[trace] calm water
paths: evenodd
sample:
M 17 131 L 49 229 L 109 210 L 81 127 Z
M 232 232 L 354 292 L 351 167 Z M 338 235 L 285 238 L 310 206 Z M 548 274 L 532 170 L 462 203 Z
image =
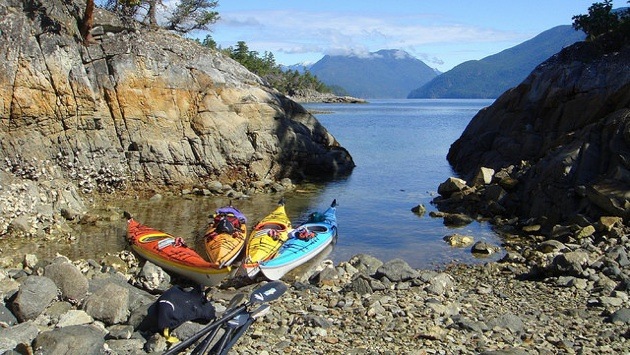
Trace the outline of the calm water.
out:
M 374 100 L 366 105 L 340 105 L 310 104 L 305 106 L 311 110 L 331 111 L 331 113 L 315 115 L 322 123 L 352 155 L 357 166 L 347 179 L 328 184 L 317 199 L 323 204 L 336 197 L 340 204 L 338 215 L 340 236 L 331 256 L 334 260 L 346 260 L 358 252 L 370 253 L 385 261 L 395 258 L 402 258 L 415 268 L 435 267 L 455 260 L 473 263 L 479 261 L 470 254 L 468 249 L 455 249 L 445 244 L 442 238 L 446 235 L 456 233 L 472 235 L 477 240 L 484 240 L 498 244 L 499 240 L 486 223 L 475 223 L 462 228 L 452 229 L 444 226 L 441 219 L 431 218 L 427 214 L 421 217 L 410 211 L 412 207 L 422 203 L 429 211 L 437 210 L 429 203 L 437 194 L 438 185 L 454 174 L 446 159 L 449 147 L 461 134 L 472 117 L 482 108 L 490 105 L 493 100 Z
M 446 245 L 442 238 L 455 232 L 474 236 L 475 240 L 485 240 L 499 245 L 499 240 L 488 224 L 475 222 L 463 228 L 451 229 L 445 227 L 441 219 L 413 214 L 410 209 L 422 203 L 429 212 L 436 209 L 429 203 L 437 194 L 438 185 L 454 174 L 445 158 L 449 147 L 460 135 L 472 117 L 482 108 L 491 104 L 492 100 L 375 100 L 367 104 L 310 104 L 305 107 L 314 112 L 327 111 L 314 114 L 352 155 L 357 165 L 350 177 L 324 184 L 306 183 L 299 186 L 297 190 L 285 194 L 287 211 L 296 226 L 311 212 L 325 209 L 334 198 L 338 201 L 339 238 L 327 257 L 336 263 L 347 260 L 357 253 L 368 253 L 384 261 L 402 257 L 414 268 L 435 268 L 452 261 L 459 261 L 471 263 L 482 261 L 474 258 L 467 249 L 456 249 Z M 166 197 L 159 201 L 150 201 L 132 198 L 111 202 L 110 210 L 127 210 L 143 223 L 182 237 L 203 252 L 201 237 L 211 212 L 230 201 L 226 198 L 208 197 Z M 124 238 L 125 224 L 122 220 L 113 227 L 85 229 L 79 235 L 79 239 L 45 249 L 53 255 L 57 252 L 73 258 L 92 258 L 101 256 L 106 252 L 116 252 L 127 247 Z M 246 200 L 233 201 L 234 205 L 245 212 L 251 226 L 273 209 L 282 195 L 256 195 Z M 38 254 L 45 248 L 39 247 Z

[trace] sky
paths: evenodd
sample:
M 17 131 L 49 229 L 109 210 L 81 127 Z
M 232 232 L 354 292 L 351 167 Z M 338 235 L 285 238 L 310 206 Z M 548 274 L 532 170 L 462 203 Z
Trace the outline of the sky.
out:
M 221 17 L 212 27 L 211 35 L 221 48 L 235 46 L 238 41 L 245 41 L 250 50 L 261 53 L 272 52 L 278 64 L 289 65 L 301 63 L 314 63 L 325 55 L 354 54 L 360 56 L 383 49 L 402 49 L 442 73 L 465 61 L 481 59 L 519 44 L 553 27 L 560 25 L 572 25 L 572 16 L 586 13 L 595 0 L 398 0 L 219 0 L 216 9 Z M 627 6 L 627 0 L 613 0 L 613 8 Z M 203 39 L 207 33 L 196 33 L 196 37 Z

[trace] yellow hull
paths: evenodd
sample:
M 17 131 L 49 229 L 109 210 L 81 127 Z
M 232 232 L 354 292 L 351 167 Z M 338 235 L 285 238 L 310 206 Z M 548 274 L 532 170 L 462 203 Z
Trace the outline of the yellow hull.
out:
M 247 242 L 245 258 L 242 267 L 251 278 L 259 272 L 258 263 L 273 258 L 281 246 L 288 238 L 288 234 L 292 229 L 291 223 L 286 213 L 284 205 L 281 205 L 260 221 L 254 228 Z

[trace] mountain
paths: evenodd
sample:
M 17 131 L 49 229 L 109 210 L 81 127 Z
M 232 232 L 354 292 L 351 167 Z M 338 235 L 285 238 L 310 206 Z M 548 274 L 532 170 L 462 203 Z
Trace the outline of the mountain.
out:
M 525 42 L 496 54 L 477 60 L 467 61 L 440 75 L 429 82 L 409 93 L 408 98 L 496 98 L 508 89 L 517 85 L 526 78 L 528 74 L 542 62 L 565 47 L 585 39 L 586 35 L 581 31 L 575 31 L 571 25 L 561 25 L 548 30 Z
M 281 70 L 285 72 L 290 70 L 297 71 L 301 74 L 305 73 L 306 70 L 309 70 L 313 63 L 311 62 L 301 62 L 303 63 L 299 63 L 290 65 L 280 65 Z
M 310 67 L 310 72 L 326 85 L 342 87 L 351 96 L 362 98 L 405 98 L 410 91 L 428 82 L 438 75 L 434 70 L 418 59 L 401 50 L 381 50 L 364 55 L 327 55 Z

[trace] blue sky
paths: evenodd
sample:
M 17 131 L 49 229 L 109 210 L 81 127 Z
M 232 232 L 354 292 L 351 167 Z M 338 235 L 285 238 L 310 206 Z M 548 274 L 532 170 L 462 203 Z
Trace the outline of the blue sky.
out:
M 289 65 L 304 62 L 315 62 L 327 54 L 338 54 L 351 53 L 362 55 L 382 49 L 402 49 L 440 71 L 446 71 L 467 60 L 480 59 L 521 43 L 550 28 L 560 25 L 572 25 L 572 16 L 586 13 L 595 0 L 401 0 L 391 1 L 361 0 L 219 0 L 217 10 L 222 18 L 212 27 L 211 34 L 220 47 L 234 46 L 238 41 L 245 41 L 250 49 L 261 53 L 268 51 L 273 53 L 278 64 Z M 628 6 L 626 0 L 614 0 L 614 7 Z M 196 34 L 200 38 L 204 38 L 206 34 Z

